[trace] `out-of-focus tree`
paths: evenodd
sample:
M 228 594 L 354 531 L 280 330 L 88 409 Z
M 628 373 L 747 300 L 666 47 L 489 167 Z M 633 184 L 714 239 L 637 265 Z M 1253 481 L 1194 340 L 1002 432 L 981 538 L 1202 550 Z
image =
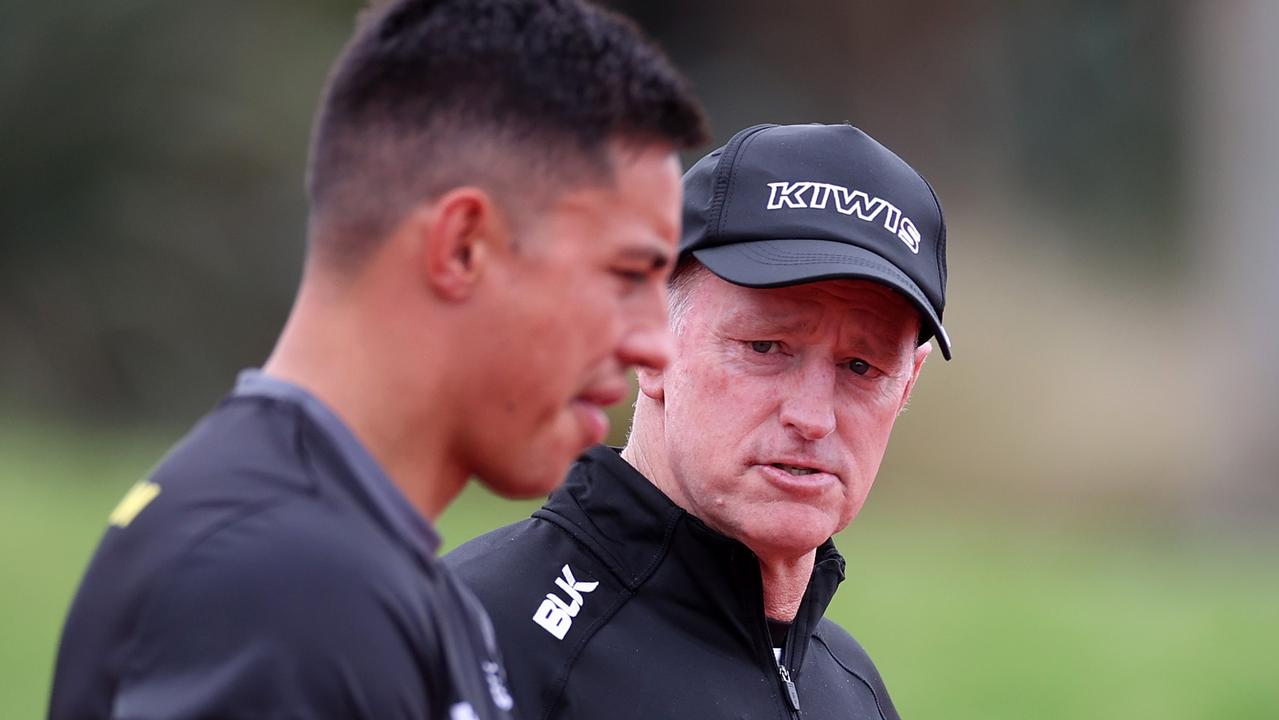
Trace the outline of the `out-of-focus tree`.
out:
M 364 4 L 352 0 L 164 3 L 153 0 L 105 0 L 81 6 L 18 1 L 0 11 L 0 126 L 6 145 L 0 171 L 0 371 L 5 404 L 85 417 L 185 417 L 219 393 L 235 368 L 261 361 L 287 310 L 301 254 L 305 208 L 301 187 L 309 121 L 326 69 Z M 1104 254 L 1173 236 L 1150 222 L 1166 218 L 1173 182 L 1167 16 L 1150 1 L 1055 3 L 1020 10 L 986 2 L 862 3 L 822 0 L 786 8 L 758 0 L 708 0 L 701 2 L 615 2 L 667 46 L 704 95 L 720 139 L 745 125 L 763 121 L 851 120 L 889 143 L 943 186 L 952 205 L 1014 183 L 1026 191 L 1005 202 L 1040 204 L 1061 218 L 1099 218 L 1079 223 L 1078 242 Z
M 140 0 L 81 3 L 7 3 L 0 20 L 0 133 L 5 139 L 0 172 L 0 389 L 8 410 L 88 417 L 187 417 L 227 385 L 229 368 L 260 361 L 286 311 L 302 248 L 304 209 L 301 176 L 310 116 L 328 63 L 347 33 L 354 13 L 350 2 L 191 2 L 178 4 Z

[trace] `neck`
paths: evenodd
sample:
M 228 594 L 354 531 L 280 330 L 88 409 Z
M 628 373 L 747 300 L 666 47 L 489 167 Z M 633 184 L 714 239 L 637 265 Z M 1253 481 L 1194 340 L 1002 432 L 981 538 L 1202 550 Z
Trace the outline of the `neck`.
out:
M 643 476 L 660 489 L 670 498 L 672 494 L 662 487 L 662 483 L 657 481 L 654 463 L 651 460 L 651 456 L 644 443 L 638 441 L 637 435 L 640 431 L 636 426 L 632 432 L 621 452 L 621 457 L 625 460 Z
M 358 282 L 335 281 L 309 267 L 288 321 L 263 370 L 270 375 L 301 386 L 321 400 L 338 415 L 417 510 L 432 521 L 458 495 L 468 478 L 465 469 L 451 451 L 453 428 L 447 424 L 448 418 L 461 416 L 447 408 L 439 368 L 432 368 L 429 359 L 417 365 L 407 379 L 397 374 L 392 364 L 403 352 L 388 346 L 387 319 L 398 315 L 366 297 L 354 298 L 365 291 Z M 424 415 L 418 407 L 434 410 Z
M 760 568 L 763 585 L 765 615 L 771 619 L 789 623 L 794 620 L 810 580 L 815 560 L 815 549 L 797 558 L 775 559 L 760 557 Z
M 667 496 L 674 503 L 687 511 L 689 507 L 680 490 L 673 481 L 666 458 L 663 443 L 664 431 L 660 407 L 654 407 L 650 400 L 641 395 L 637 401 L 632 423 L 632 431 L 621 453 L 622 457 L 642 475 Z
M 664 433 L 660 410 L 642 396 L 637 403 L 631 435 L 622 451 L 622 457 L 677 505 L 689 512 L 689 505 L 685 500 L 679 487 L 674 483 L 665 455 L 662 440 Z M 772 619 L 784 622 L 792 622 L 797 613 L 805 592 L 810 581 L 815 560 L 815 549 L 797 557 L 762 554 L 755 548 L 751 549 L 759 556 L 763 589 L 765 614 Z

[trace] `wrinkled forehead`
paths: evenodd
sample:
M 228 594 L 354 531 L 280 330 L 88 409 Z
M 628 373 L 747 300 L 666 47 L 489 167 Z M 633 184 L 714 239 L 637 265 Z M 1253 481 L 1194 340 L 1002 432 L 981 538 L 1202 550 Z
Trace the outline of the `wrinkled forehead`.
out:
M 894 343 L 918 334 L 920 323 L 918 312 L 904 294 L 877 282 L 859 279 L 834 279 L 774 288 L 752 288 L 732 284 L 706 271 L 706 277 L 699 280 L 690 312 L 711 323 L 729 323 L 755 328 L 794 332 L 814 332 L 822 328 L 836 328 L 852 334 L 874 336 Z

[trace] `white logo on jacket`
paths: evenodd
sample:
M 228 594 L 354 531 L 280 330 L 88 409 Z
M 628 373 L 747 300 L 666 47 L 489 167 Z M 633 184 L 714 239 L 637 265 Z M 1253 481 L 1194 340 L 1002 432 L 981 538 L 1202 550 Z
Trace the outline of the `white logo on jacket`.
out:
M 512 709 L 514 704 L 505 683 L 504 674 L 500 665 L 492 661 L 484 661 L 481 666 L 488 684 L 490 693 L 496 706 L 501 710 L 508 711 Z
M 918 254 L 921 236 L 916 226 L 910 218 L 904 216 L 896 206 L 881 198 L 870 196 L 863 191 L 831 184 L 809 181 L 769 182 L 770 193 L 767 206 L 767 210 L 788 209 L 826 209 L 829 202 L 833 199 L 836 211 L 873 223 L 883 214 L 881 222 L 884 228 L 898 237 L 913 253 Z
M 584 601 L 583 594 L 593 592 L 597 587 L 599 582 L 578 582 L 569 566 L 566 564 L 562 566 L 562 576 L 555 579 L 555 583 L 570 599 L 566 602 L 553 592 L 548 592 L 533 616 L 533 621 L 557 639 L 562 640 L 570 629 L 573 621 L 581 609 Z

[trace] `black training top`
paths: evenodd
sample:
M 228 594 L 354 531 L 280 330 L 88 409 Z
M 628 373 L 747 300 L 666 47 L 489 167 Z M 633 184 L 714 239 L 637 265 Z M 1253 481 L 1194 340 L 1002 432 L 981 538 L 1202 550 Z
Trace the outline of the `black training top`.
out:
M 230 396 L 196 426 L 147 479 L 134 486 L 114 513 L 69 612 L 57 661 L 49 715 L 56 719 L 249 718 L 508 719 L 511 703 L 489 621 L 475 599 L 433 558 L 440 542 L 431 526 L 412 508 L 346 426 L 316 398 L 296 386 L 248 370 Z
M 844 560 L 829 541 L 817 550 L 814 570 L 794 622 L 786 629 L 779 665 L 764 612 L 761 576 L 757 557 L 741 543 L 717 533 L 673 503 L 610 448 L 591 448 L 573 467 L 566 482 L 532 518 L 481 536 L 444 557 L 444 563 L 475 591 L 493 618 L 504 654 L 510 661 L 512 693 L 526 720 L 553 718 L 581 720 L 652 720 L 656 718 L 799 718 L 855 720 L 896 720 L 898 716 L 876 668 L 858 643 L 823 614 L 844 574 Z

